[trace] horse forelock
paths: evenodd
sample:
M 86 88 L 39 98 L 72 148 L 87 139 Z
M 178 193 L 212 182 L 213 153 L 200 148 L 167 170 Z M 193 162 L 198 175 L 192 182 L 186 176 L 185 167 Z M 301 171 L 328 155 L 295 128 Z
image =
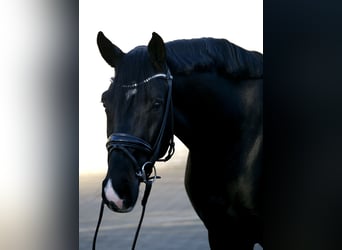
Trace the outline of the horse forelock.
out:
M 147 77 L 151 75 L 153 71 L 153 68 L 148 55 L 147 46 L 138 46 L 126 54 L 122 59 L 118 66 L 115 70 L 115 76 L 111 80 L 112 85 L 114 83 L 118 85 L 129 84 L 138 82 L 143 80 Z

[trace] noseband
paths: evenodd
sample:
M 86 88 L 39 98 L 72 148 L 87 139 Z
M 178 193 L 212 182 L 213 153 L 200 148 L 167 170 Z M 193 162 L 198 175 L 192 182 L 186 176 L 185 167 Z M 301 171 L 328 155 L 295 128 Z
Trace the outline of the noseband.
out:
M 128 157 L 132 163 L 135 169 L 137 177 L 138 177 L 140 182 L 147 182 L 147 177 L 145 173 L 145 166 L 150 164 L 150 161 L 145 162 L 141 167 L 136 159 L 129 150 L 131 148 L 135 149 L 144 153 L 151 155 L 152 151 L 150 144 L 140 138 L 128 134 L 122 133 L 115 133 L 110 136 L 106 145 L 108 152 L 108 159 L 111 155 L 114 150 L 121 151 Z
M 139 83 L 135 83 L 131 85 L 121 85 L 121 87 L 128 88 L 134 88 L 141 84 L 145 84 L 156 78 L 161 78 L 166 80 L 168 85 L 168 90 L 166 106 L 158 136 L 153 147 L 146 141 L 138 137 L 124 133 L 114 133 L 110 135 L 106 144 L 108 152 L 108 158 L 115 151 L 120 151 L 124 153 L 132 163 L 135 169 L 138 178 L 140 182 L 144 182 L 146 184 L 144 194 L 142 200 L 142 212 L 131 249 L 135 249 L 136 242 L 139 234 L 145 211 L 147 200 L 151 190 L 153 182 L 158 178 L 160 178 L 156 173 L 156 169 L 154 165 L 156 161 L 166 161 L 170 159 L 174 153 L 175 148 L 173 137 L 173 116 L 172 93 L 172 76 L 168 69 L 167 74 L 156 74 L 146 79 Z M 160 158 L 160 148 L 164 136 L 169 114 L 171 114 L 171 136 L 168 147 L 166 158 Z M 144 163 L 140 166 L 138 162 L 129 149 L 134 149 L 144 153 L 150 157 L 149 160 Z M 102 199 L 99 218 L 94 236 L 92 249 L 95 250 L 96 240 L 103 213 L 104 206 L 104 202 Z M 151 178 L 146 172 L 147 167 L 151 168 L 149 174 L 153 171 L 153 175 Z

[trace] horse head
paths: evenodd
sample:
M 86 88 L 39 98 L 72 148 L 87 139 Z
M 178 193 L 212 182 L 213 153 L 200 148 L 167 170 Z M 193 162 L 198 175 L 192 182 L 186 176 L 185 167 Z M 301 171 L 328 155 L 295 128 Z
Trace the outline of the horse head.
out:
M 104 106 L 107 118 L 107 128 L 108 170 L 102 185 L 102 198 L 105 204 L 112 210 L 116 212 L 127 212 L 131 211 L 137 200 L 139 192 L 139 183 L 148 182 L 151 174 L 155 173 L 152 178 L 156 177 L 154 165 L 155 161 L 161 158 L 170 148 L 168 157 L 172 156 L 173 146 L 172 104 L 171 91 L 172 78 L 166 64 L 166 54 L 165 45 L 161 37 L 157 33 L 153 34 L 148 46 L 139 46 L 129 52 L 125 53 L 105 37 L 103 33 L 99 32 L 97 38 L 98 47 L 103 58 L 109 65 L 115 69 L 115 75 L 108 90 L 102 94 L 102 102 Z

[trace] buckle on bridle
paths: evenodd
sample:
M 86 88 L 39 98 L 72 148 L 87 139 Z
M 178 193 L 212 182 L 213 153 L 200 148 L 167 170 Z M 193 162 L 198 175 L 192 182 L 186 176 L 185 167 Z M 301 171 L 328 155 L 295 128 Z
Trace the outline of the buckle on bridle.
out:
M 140 181 L 145 183 L 149 182 L 153 183 L 156 179 L 160 179 L 161 177 L 157 175 L 156 168 L 154 164 L 152 162 L 148 161 L 146 162 L 145 162 L 141 168 L 136 174 Z M 145 169 L 146 165 L 147 167 L 148 165 L 152 165 L 151 174 L 153 171 L 153 176 L 147 176 Z

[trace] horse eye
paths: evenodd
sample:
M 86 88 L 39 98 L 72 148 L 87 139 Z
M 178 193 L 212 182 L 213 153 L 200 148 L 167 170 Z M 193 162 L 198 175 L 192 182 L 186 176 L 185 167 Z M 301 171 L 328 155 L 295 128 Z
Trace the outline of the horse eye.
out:
M 156 109 L 157 109 L 162 106 L 163 102 L 162 100 L 155 100 L 155 102 L 153 104 L 153 108 Z

